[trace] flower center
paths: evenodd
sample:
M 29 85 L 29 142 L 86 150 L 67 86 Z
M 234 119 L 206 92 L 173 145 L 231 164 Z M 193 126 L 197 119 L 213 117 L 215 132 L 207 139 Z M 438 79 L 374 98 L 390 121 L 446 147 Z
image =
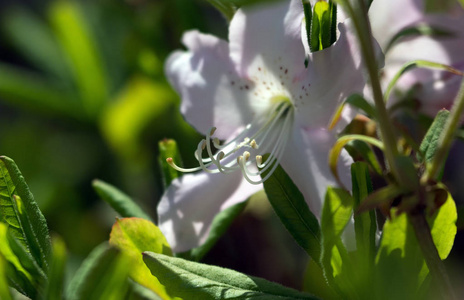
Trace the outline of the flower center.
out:
M 246 180 L 252 184 L 260 184 L 269 178 L 277 167 L 283 155 L 286 146 L 289 139 L 293 122 L 294 112 L 293 105 L 288 97 L 280 96 L 276 96 L 270 99 L 271 107 L 268 112 L 255 119 L 249 124 L 234 138 L 221 145 L 219 139 L 214 136 L 216 128 L 212 128 L 206 138 L 201 141 L 194 153 L 195 157 L 199 163 L 198 167 L 189 169 L 178 167 L 173 161 L 171 157 L 167 159 L 168 164 L 175 169 L 181 172 L 193 172 L 201 170 L 210 173 L 229 173 L 240 170 Z M 263 155 L 268 153 L 270 154 L 263 162 Z M 219 151 L 214 153 L 212 146 Z M 207 157 L 203 157 L 203 152 L 206 152 Z M 260 176 L 267 171 L 266 176 Z

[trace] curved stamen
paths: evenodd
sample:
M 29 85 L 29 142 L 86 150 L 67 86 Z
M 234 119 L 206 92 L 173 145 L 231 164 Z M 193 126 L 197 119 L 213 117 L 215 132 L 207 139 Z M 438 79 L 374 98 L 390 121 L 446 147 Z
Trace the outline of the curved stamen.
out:
M 274 171 L 278 165 L 285 151 L 285 148 L 290 135 L 291 126 L 293 118 L 293 109 L 290 101 L 284 101 L 274 105 L 269 116 L 264 120 L 265 114 L 246 126 L 244 130 L 231 140 L 220 146 L 220 140 L 213 136 L 217 128 L 212 127 L 206 138 L 199 143 L 194 155 L 200 165 L 195 168 L 182 168 L 176 165 L 170 157 L 166 160 L 170 166 L 181 172 L 194 172 L 200 170 L 210 173 L 229 173 L 240 170 L 246 180 L 252 184 L 259 184 L 265 181 Z M 268 158 L 264 162 L 261 155 L 255 153 L 258 149 L 263 153 L 270 153 Z M 249 151 L 243 151 L 241 155 L 235 154 L 240 150 L 248 147 Z M 212 149 L 213 145 L 218 151 L 215 155 Z M 204 158 L 202 154 L 206 149 L 207 157 Z M 266 177 L 256 179 L 266 172 Z

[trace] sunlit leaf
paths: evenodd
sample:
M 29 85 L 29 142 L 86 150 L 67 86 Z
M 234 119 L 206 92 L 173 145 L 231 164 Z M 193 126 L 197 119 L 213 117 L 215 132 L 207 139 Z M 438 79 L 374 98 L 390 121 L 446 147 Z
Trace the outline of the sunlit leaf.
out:
M 97 192 L 100 197 L 105 201 L 117 212 L 123 217 L 134 217 L 141 218 L 152 221 L 152 219 L 145 213 L 143 209 L 138 206 L 130 197 L 115 187 L 111 185 L 100 180 L 94 180 L 92 184 L 94 188 Z
M 109 246 L 106 244 L 102 244 L 94 249 L 84 261 L 74 275 L 67 288 L 65 299 L 78 300 L 84 299 L 89 300 L 112 299 L 119 299 L 128 291 L 128 273 L 131 267 L 131 260 L 117 249 Z
M 376 290 L 383 299 L 414 298 L 426 276 L 428 272 L 423 256 L 413 229 L 409 222 L 406 214 L 397 215 L 394 209 L 391 214 L 392 218 L 387 221 L 384 226 L 382 238 L 376 259 L 378 282 L 376 282 Z M 457 215 L 456 206 L 452 198 L 449 194 L 447 201 L 440 208 L 437 214 L 428 219 L 432 237 L 441 259 L 445 259 L 449 254 L 453 245 L 457 229 L 456 225 Z
M 376 155 L 371 147 L 366 143 L 362 141 L 357 140 L 353 140 L 346 144 L 345 148 L 352 157 L 355 158 L 360 156 L 378 175 L 382 175 L 382 169 Z
M 9 231 L 30 252 L 39 265 L 44 269 L 48 269 L 48 258 L 51 248 L 49 233 L 46 221 L 16 164 L 9 157 L 1 156 L 0 159 L 0 219 L 9 225 Z
M 321 250 L 320 229 L 318 220 L 310 210 L 302 194 L 290 178 L 279 165 L 272 174 L 264 183 L 264 188 L 267 196 L 274 210 L 283 224 L 298 243 L 314 260 L 319 261 Z M 265 177 L 268 172 L 264 172 L 261 176 Z
M 267 299 L 316 299 L 314 296 L 297 291 L 265 280 L 260 278 L 248 276 L 239 272 L 219 267 L 202 264 L 151 252 L 145 252 L 143 258 L 146 264 L 151 271 L 166 287 L 169 292 L 176 296 L 186 299 Z
M 328 282 L 337 292 L 345 297 L 354 296 L 356 293 L 353 288 L 351 281 L 346 275 L 350 273 L 351 267 L 351 262 L 348 256 L 347 251 L 341 241 L 341 236 L 345 228 L 349 223 L 352 217 L 353 212 L 354 200 L 346 190 L 338 188 L 329 187 L 327 190 L 322 211 L 321 221 L 322 243 L 322 248 L 321 259 L 324 275 Z
M 150 251 L 163 254 L 172 255 L 171 249 L 164 236 L 157 226 L 148 220 L 137 218 L 127 218 L 117 220 L 112 229 L 110 236 L 110 244 L 119 248 L 126 255 L 130 257 L 132 261 L 129 276 L 136 282 L 152 290 L 163 299 L 170 299 L 165 290 L 164 286 L 160 284 L 158 280 L 151 275 L 150 271 L 143 262 L 141 253 L 145 251 Z

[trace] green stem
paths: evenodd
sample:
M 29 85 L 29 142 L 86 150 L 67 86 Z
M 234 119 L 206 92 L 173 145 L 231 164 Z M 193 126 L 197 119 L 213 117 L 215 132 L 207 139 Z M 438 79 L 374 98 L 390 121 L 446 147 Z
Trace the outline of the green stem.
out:
M 463 79 L 460 89 L 450 113 L 448 120 L 444 128 L 438 144 L 439 146 L 435 155 L 433 159 L 422 180 L 424 182 L 437 179 L 437 177 L 445 161 L 456 131 L 459 126 L 462 115 L 464 111 L 464 81 Z
M 424 210 L 422 209 L 417 212 L 410 213 L 409 218 L 414 230 L 425 260 L 431 274 L 441 289 L 445 299 L 456 299 L 450 280 L 443 262 L 440 258 L 432 237 L 429 225 L 426 220 Z
M 361 50 L 369 76 L 375 105 L 377 110 L 378 124 L 383 142 L 385 146 L 384 152 L 391 171 L 398 182 L 401 182 L 401 174 L 397 169 L 395 162 L 395 158 L 398 154 L 396 139 L 391 126 L 390 118 L 387 111 L 383 97 L 378 71 L 378 67 L 373 46 L 373 41 L 366 11 L 364 0 L 357 0 L 358 6 L 356 11 L 352 6 L 348 0 L 340 0 L 339 1 L 345 9 L 349 16 L 350 16 L 356 30 L 360 44 Z

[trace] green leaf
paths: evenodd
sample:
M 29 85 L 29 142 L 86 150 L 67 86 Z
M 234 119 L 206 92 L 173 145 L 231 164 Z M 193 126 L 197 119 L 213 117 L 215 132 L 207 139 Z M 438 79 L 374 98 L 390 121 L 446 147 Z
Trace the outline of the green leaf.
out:
M 151 221 L 153 220 L 127 195 L 115 187 L 111 185 L 100 180 L 93 180 L 92 185 L 100 197 L 105 201 L 117 212 L 123 217 L 133 217 L 142 218 Z
M 349 96 L 345 102 L 345 103 L 350 105 L 356 108 L 358 108 L 365 112 L 370 118 L 376 118 L 377 115 L 374 107 L 362 96 L 358 94 L 353 94 Z
M 353 213 L 354 200 L 345 189 L 329 187 L 327 190 L 321 217 L 322 247 L 321 259 L 324 275 L 329 283 L 337 292 L 345 297 L 354 297 L 356 293 L 352 286 L 351 280 L 347 276 L 353 269 L 346 250 L 341 241 L 341 236 L 345 228 L 350 221 Z
M 185 258 L 190 260 L 199 261 L 204 257 L 216 243 L 224 234 L 238 215 L 243 211 L 247 204 L 248 200 L 230 207 L 222 211 L 214 217 L 209 235 L 207 239 L 204 244 L 185 253 L 176 256 Z
M 322 269 L 312 258 L 309 262 L 304 275 L 303 287 L 303 291 L 313 294 L 318 297 L 322 299 L 335 299 L 340 298 L 328 284 L 325 278 Z
M 356 157 L 359 156 L 379 175 L 383 175 L 381 167 L 376 155 L 370 146 L 365 142 L 357 140 L 353 140 L 346 144 L 345 148 L 352 157 L 356 160 Z
M 383 143 L 380 141 L 374 138 L 362 135 L 353 134 L 351 135 L 346 135 L 339 138 L 338 139 L 332 148 L 329 153 L 329 165 L 331 170 L 339 185 L 344 186 L 339 179 L 337 166 L 339 156 L 341 152 L 345 145 L 352 141 L 359 140 L 375 146 L 383 151 Z
M 136 282 L 148 288 L 164 299 L 170 299 L 165 290 L 164 286 L 160 284 L 158 280 L 151 275 L 150 271 L 146 266 L 142 260 L 142 252 L 149 251 L 165 254 L 172 256 L 172 251 L 164 236 L 157 226 L 148 220 L 137 218 L 127 218 L 123 219 L 118 219 L 114 225 L 111 232 L 109 241 L 110 245 L 117 247 L 126 255 L 131 258 L 131 266 L 129 276 Z
M 7 278 L 7 262 L 5 258 L 0 254 L 0 299 L 9 300 L 13 300 L 12 296 L 10 292 L 8 283 Z
M 417 36 L 421 36 L 444 37 L 449 37 L 453 36 L 453 33 L 445 29 L 442 29 L 438 27 L 434 27 L 426 24 L 418 24 L 420 25 L 405 28 L 393 36 L 385 48 L 385 54 L 400 40 L 404 38 L 412 37 Z
M 416 68 L 436 69 L 449 72 L 453 74 L 463 76 L 464 73 L 459 70 L 444 64 L 437 63 L 429 61 L 421 60 L 416 60 L 409 62 L 405 63 L 392 79 L 386 89 L 384 96 L 384 101 L 387 102 L 389 101 L 390 95 L 394 87 L 400 78 L 407 72 Z
M 371 194 L 362 202 L 360 204 L 357 209 L 356 214 L 358 214 L 377 208 L 382 209 L 384 205 L 389 208 L 389 204 L 391 204 L 395 198 L 406 192 L 405 189 L 396 185 L 388 185 L 388 186 L 381 188 L 377 190 Z M 383 211 L 384 214 L 388 214 L 388 211 Z
M 267 196 L 275 212 L 283 224 L 298 243 L 314 260 L 319 261 L 321 250 L 320 227 L 317 219 L 310 210 L 302 194 L 290 178 L 279 165 L 272 174 L 264 183 L 264 188 Z M 268 170 L 262 174 L 263 179 L 268 174 Z
M 78 2 L 67 0 L 56 0 L 51 3 L 48 13 L 48 17 L 57 37 L 59 43 L 62 48 L 64 53 L 70 64 L 74 79 L 79 91 L 83 105 L 86 109 L 87 114 L 92 118 L 97 116 L 107 100 L 108 93 L 107 80 L 102 60 L 98 51 L 96 41 L 90 30 L 87 26 L 89 24 L 79 6 Z
M 428 270 L 412 227 L 408 222 L 406 213 L 397 216 L 395 208 L 391 212 L 392 218 L 386 221 L 383 230 L 382 238 L 376 259 L 376 275 L 378 279 L 376 283 L 376 290 L 383 299 L 413 299 L 418 291 L 428 272 Z M 449 254 L 453 245 L 457 229 L 456 225 L 457 215 L 456 206 L 450 194 L 448 194 L 448 198 L 445 203 L 440 208 L 437 214 L 427 220 L 431 229 L 431 234 L 439 255 L 441 259 L 445 259 Z
M 48 283 L 45 288 L 42 299 L 47 300 L 58 300 L 63 298 L 63 290 L 65 274 L 65 270 L 67 257 L 66 247 L 64 241 L 60 237 L 56 236 L 52 239 L 52 254 L 53 254 L 49 270 L 48 271 Z
M 420 152 L 417 156 L 420 161 L 429 163 L 431 162 L 437 150 L 440 137 L 449 116 L 449 111 L 443 109 L 439 111 L 432 124 L 429 128 L 424 138 L 421 143 L 420 148 Z
M 186 299 L 200 299 L 202 300 L 213 299 L 317 299 L 313 296 L 273 283 L 267 281 L 263 279 L 249 276 L 232 270 L 185 260 L 180 258 L 176 258 L 150 252 L 144 252 L 143 257 L 144 261 L 155 277 L 159 279 L 161 283 L 165 285 L 168 291 L 174 295 Z
M 368 267 L 372 264 L 375 256 L 375 239 L 377 228 L 375 211 L 371 211 L 355 215 L 354 222 L 356 238 L 356 247 L 359 253 L 358 257 L 364 261 L 364 265 Z M 355 211 L 359 206 L 373 191 L 372 183 L 369 175 L 367 163 L 357 162 L 351 165 L 352 188 L 354 203 L 355 203 L 354 207 Z
M 305 18 L 304 21 L 305 22 L 306 36 L 308 44 L 309 45 L 311 45 L 311 37 L 312 17 L 312 9 L 311 2 L 308 0 L 302 0 L 303 9 Z
M 119 299 L 128 291 L 128 273 L 131 267 L 131 260 L 127 257 L 121 254 L 117 248 L 110 247 L 105 243 L 95 248 L 84 261 L 75 274 L 68 286 L 66 292 L 66 299 L 75 300 L 80 300 Z
M 413 162 L 412 157 L 404 155 L 399 155 L 394 158 L 394 163 L 396 164 L 397 170 L 400 170 L 398 179 L 400 185 L 410 191 L 414 191 L 419 189 L 419 184 L 420 186 L 418 172 Z
M 9 231 L 32 255 L 42 269 L 48 269 L 48 258 L 51 249 L 50 238 L 46 221 L 16 164 L 9 157 L 1 156 L 0 159 L 0 220 L 9 224 Z
M 176 141 L 172 139 L 164 139 L 158 143 L 159 153 L 160 151 L 159 158 L 159 163 L 161 167 L 161 171 L 163 176 L 163 184 L 165 188 L 169 186 L 172 181 L 182 175 L 181 173 L 169 165 L 166 160 L 169 158 L 179 167 L 183 167 L 183 165 L 179 150 Z
M 130 289 L 128 297 L 129 300 L 161 300 L 163 299 L 151 290 L 133 281 L 130 281 Z
M 46 71 L 54 75 L 55 77 L 69 81 L 71 77 L 69 68 L 61 50 L 51 30 L 46 23 L 28 9 L 19 5 L 8 9 L 2 12 L 2 28 L 6 33 L 10 42 L 14 45 L 15 49 L 23 54 L 23 58 L 27 59 L 37 67 Z

